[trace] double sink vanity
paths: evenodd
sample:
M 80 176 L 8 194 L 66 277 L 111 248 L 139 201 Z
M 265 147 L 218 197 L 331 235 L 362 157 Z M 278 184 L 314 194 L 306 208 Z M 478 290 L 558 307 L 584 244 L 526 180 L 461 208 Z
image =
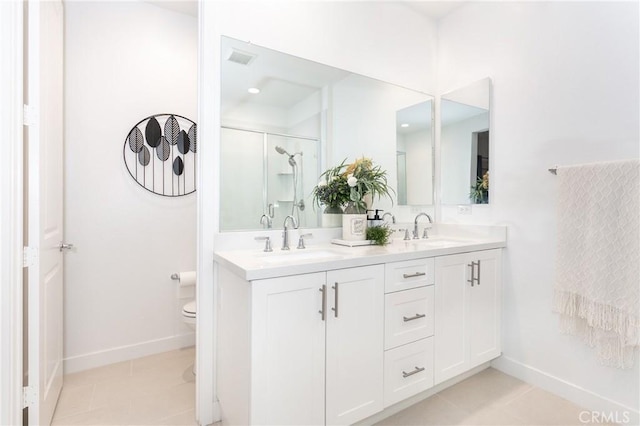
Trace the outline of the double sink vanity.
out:
M 224 424 L 263 424 L 334 425 L 367 422 L 393 412 L 393 406 L 411 398 L 430 396 L 428 391 L 500 355 L 500 331 L 502 248 L 506 246 L 506 228 L 437 224 L 436 234 L 427 239 L 406 240 L 398 239 L 385 246 L 342 247 L 319 241 L 300 250 L 264 252 L 260 249 L 220 251 L 215 254 L 218 287 L 217 344 L 217 390 Z
M 438 198 L 441 205 L 459 205 L 470 214 L 472 205 L 489 203 L 489 137 L 491 81 L 487 78 L 444 94 L 439 100 L 428 94 L 228 37 L 221 37 L 220 224 L 215 247 L 238 248 L 215 252 L 216 308 L 216 388 L 223 424 L 315 425 L 370 424 L 470 374 L 500 354 L 500 324 L 502 249 L 506 244 L 506 228 L 436 224 L 426 239 L 397 239 L 385 246 L 343 247 L 329 243 L 341 234 L 312 195 L 325 168 L 366 156 L 384 171 L 394 196 L 375 200 L 376 211 L 392 211 L 405 225 L 418 210 L 433 212 Z M 296 236 L 287 234 L 287 220 L 315 233 L 311 242 L 304 240 L 295 249 Z M 281 244 L 291 250 L 280 250 L 280 232 L 271 228 L 281 223 L 286 235 Z M 442 171 L 439 188 L 434 185 L 436 162 Z M 418 215 L 414 221 L 414 236 L 426 235 L 418 232 Z M 435 109 L 441 110 L 439 123 L 435 121 Z M 441 128 L 439 141 L 434 128 Z

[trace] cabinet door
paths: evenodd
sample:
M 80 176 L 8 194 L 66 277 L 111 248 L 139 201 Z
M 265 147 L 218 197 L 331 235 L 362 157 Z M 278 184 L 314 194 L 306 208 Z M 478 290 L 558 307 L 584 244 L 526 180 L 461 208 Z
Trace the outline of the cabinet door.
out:
M 440 383 L 500 355 L 501 349 L 500 333 L 501 309 L 501 250 L 497 249 L 436 258 L 435 311 L 435 384 Z
M 470 254 L 476 263 L 474 275 L 477 279 L 469 292 L 470 297 L 469 304 L 470 362 L 469 369 L 499 356 L 501 351 L 500 315 L 501 311 L 501 250 L 488 250 Z
M 325 273 L 318 273 L 254 281 L 252 285 L 252 367 L 251 406 L 251 424 L 285 425 L 324 425 L 324 396 L 325 324 L 319 312 L 322 308 L 322 294 L 320 290 L 325 283 Z
M 434 364 L 435 368 L 434 377 L 435 385 L 462 373 L 468 369 L 469 340 L 468 325 L 468 302 L 470 285 L 467 281 L 470 260 L 468 254 L 437 257 L 435 261 L 435 355 Z
M 328 300 L 326 363 L 326 424 L 331 425 L 351 424 L 383 410 L 383 349 L 384 311 L 384 265 L 375 265 L 327 272 L 327 286 L 330 290 Z

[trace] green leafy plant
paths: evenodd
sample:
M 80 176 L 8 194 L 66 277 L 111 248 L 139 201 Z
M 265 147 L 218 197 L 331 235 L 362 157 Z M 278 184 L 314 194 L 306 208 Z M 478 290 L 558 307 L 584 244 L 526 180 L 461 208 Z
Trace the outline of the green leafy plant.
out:
M 394 231 L 389 226 L 385 224 L 386 225 L 373 226 L 369 226 L 366 231 L 366 240 L 372 240 L 374 245 L 385 245 L 389 243 L 389 240 Z
M 366 205 L 363 199 L 364 194 L 370 194 L 373 201 L 377 196 L 380 200 L 383 196 L 390 198 L 393 204 L 393 200 L 390 194 L 395 192 L 387 183 L 386 171 L 382 169 L 380 165 L 374 165 L 371 159 L 364 157 L 356 160 L 348 166 L 343 174 L 346 176 L 348 186 L 350 187 L 349 199 L 352 204 L 355 211 L 363 214 L 366 210 Z
M 348 205 L 347 212 L 352 213 L 365 213 L 366 205 L 363 199 L 364 194 L 370 194 L 372 199 L 385 197 L 389 197 L 393 204 L 393 200 L 390 194 L 396 192 L 387 183 L 386 172 L 378 165 L 374 165 L 371 159 L 363 157 L 350 164 L 346 164 L 346 159 L 339 165 L 327 170 L 321 175 L 319 184 L 312 190 L 315 205 L 323 205 L 332 207 Z
M 347 166 L 344 160 L 340 165 L 327 169 L 320 177 L 320 181 L 317 186 L 313 189 L 312 193 L 314 204 L 319 207 L 322 205 L 334 208 L 340 208 L 349 201 L 350 190 L 346 178 L 343 174 L 344 170 Z
M 471 191 L 469 195 L 472 202 L 478 204 L 484 204 L 488 203 L 489 177 L 489 172 L 487 171 L 482 177 L 478 177 L 476 183 L 471 187 Z

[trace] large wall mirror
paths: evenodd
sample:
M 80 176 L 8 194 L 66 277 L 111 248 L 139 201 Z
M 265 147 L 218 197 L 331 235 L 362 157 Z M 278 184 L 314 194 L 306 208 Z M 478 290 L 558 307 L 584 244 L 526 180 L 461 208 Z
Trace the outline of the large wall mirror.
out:
M 441 99 L 441 197 L 443 205 L 478 204 L 485 204 L 489 203 L 490 186 L 489 182 L 490 150 L 490 111 L 491 81 L 488 77 L 470 85 L 443 95 Z
M 221 52 L 220 231 L 263 229 L 270 220 L 275 228 L 281 228 L 286 215 L 293 215 L 304 228 L 320 227 L 322 210 L 313 204 L 312 191 L 324 169 L 364 156 L 370 158 L 387 171 L 388 183 L 396 192 L 396 199 L 376 201 L 375 207 L 387 211 L 409 205 L 431 205 L 433 201 L 433 155 L 432 96 L 262 47 L 222 36 Z

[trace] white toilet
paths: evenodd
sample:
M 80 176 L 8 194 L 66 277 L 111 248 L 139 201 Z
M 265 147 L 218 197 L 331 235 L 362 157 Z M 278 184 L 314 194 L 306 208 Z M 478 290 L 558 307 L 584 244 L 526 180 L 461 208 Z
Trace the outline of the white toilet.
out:
M 182 311 L 183 320 L 191 329 L 196 330 L 196 300 L 191 300 L 183 306 Z
M 181 313 L 183 321 L 189 328 L 195 331 L 196 329 L 196 300 L 193 299 L 183 305 Z M 186 272 L 176 273 L 171 275 L 171 279 L 178 281 L 179 288 L 196 286 L 195 272 L 191 271 Z M 194 365 L 192 371 L 195 376 L 196 373 L 196 364 L 194 360 Z M 181 293 L 179 292 L 179 298 Z
M 183 306 L 182 311 L 183 320 L 192 330 L 196 331 L 196 301 L 195 299 L 188 302 Z M 192 370 L 193 374 L 196 375 L 197 366 L 195 360 Z

